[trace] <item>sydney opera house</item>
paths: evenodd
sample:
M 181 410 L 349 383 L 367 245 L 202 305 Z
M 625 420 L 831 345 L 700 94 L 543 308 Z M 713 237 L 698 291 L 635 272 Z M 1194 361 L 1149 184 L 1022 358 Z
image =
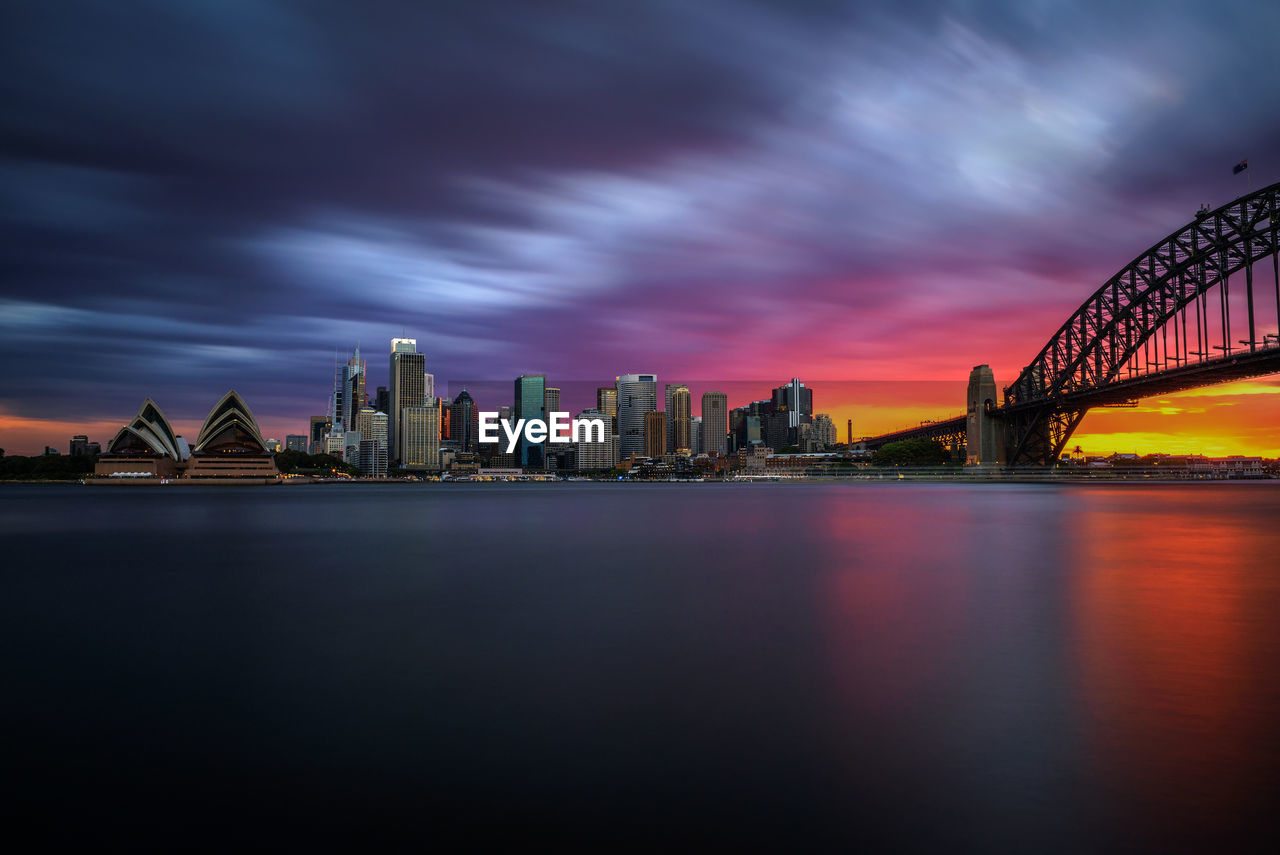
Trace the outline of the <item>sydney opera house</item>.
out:
M 222 480 L 233 479 L 266 483 L 278 480 L 279 474 L 272 454 L 267 450 L 251 411 L 234 389 L 225 395 L 208 414 L 193 446 L 175 432 L 157 405 L 150 399 L 146 400 L 133 420 L 121 428 L 98 459 L 94 475 L 94 481 L 114 481 L 142 479 Z

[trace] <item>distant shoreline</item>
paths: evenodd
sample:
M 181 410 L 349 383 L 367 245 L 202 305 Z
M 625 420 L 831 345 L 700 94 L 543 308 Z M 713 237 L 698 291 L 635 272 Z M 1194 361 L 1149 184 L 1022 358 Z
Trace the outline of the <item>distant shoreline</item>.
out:
M 1154 475 L 1134 472 L 1081 474 L 1077 473 L 1009 472 L 950 474 L 931 472 L 888 471 L 884 472 L 837 476 L 751 476 L 722 479 L 622 479 L 598 478 L 568 479 L 506 478 L 486 480 L 456 479 L 426 481 L 391 479 L 329 479 L 274 481 L 258 480 L 174 479 L 164 482 L 154 479 L 87 479 L 83 480 L 49 479 L 3 480 L 0 485 L 55 485 L 129 487 L 241 488 L 245 487 L 363 485 L 411 487 L 432 485 L 527 484 L 549 485 L 582 484 L 728 484 L 747 485 L 761 483 L 919 483 L 994 484 L 1005 483 L 1082 484 L 1122 483 L 1129 484 L 1204 484 L 1280 482 L 1276 476 L 1221 478 L 1186 476 Z

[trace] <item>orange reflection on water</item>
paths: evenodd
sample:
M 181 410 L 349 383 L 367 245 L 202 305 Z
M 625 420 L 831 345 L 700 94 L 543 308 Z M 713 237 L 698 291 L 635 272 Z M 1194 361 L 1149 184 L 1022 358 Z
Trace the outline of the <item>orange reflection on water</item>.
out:
M 1280 574 L 1276 529 L 1280 492 L 1266 484 L 1082 490 L 1068 518 L 1076 534 L 1070 578 L 1075 658 L 1090 778 L 1131 817 L 1135 807 L 1149 810 L 1152 824 L 1144 833 L 1160 835 L 1162 812 L 1177 812 L 1184 830 L 1221 833 L 1223 826 L 1243 828 L 1267 815 L 1267 780 L 1279 748 L 1271 716 L 1278 707 L 1276 606 Z
M 953 656 L 963 655 L 965 649 L 951 642 L 968 634 L 974 576 L 953 572 L 957 551 L 973 555 L 982 553 L 980 510 L 963 501 L 948 485 L 859 485 L 834 492 L 835 499 L 814 522 L 831 553 L 822 561 L 827 570 L 819 590 L 818 619 L 829 644 L 833 683 L 847 708 L 874 717 L 894 717 L 925 701 L 954 668 Z

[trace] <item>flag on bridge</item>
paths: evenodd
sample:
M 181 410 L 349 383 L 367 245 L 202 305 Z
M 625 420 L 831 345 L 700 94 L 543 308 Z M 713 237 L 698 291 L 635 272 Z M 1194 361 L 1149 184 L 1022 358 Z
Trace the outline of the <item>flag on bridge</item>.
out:
M 1233 175 L 1238 174 L 1248 169 L 1247 159 L 1244 159 L 1233 167 Z

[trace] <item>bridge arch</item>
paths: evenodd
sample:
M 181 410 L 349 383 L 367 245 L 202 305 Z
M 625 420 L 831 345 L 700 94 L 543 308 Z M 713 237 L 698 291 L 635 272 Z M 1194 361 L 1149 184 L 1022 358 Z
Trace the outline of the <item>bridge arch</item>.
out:
M 1046 465 L 1056 460 L 1088 409 L 1145 390 L 1157 393 L 1280 370 L 1280 336 L 1258 333 L 1259 307 L 1271 301 L 1269 294 L 1256 294 L 1253 265 L 1270 257 L 1276 316 L 1280 325 L 1280 191 L 1278 182 L 1210 211 L 1202 210 L 1190 223 L 1150 247 L 1096 290 L 1067 320 L 1006 390 L 1002 413 L 1008 424 L 1008 462 Z M 1244 338 L 1232 329 L 1231 276 L 1244 270 L 1246 312 Z

